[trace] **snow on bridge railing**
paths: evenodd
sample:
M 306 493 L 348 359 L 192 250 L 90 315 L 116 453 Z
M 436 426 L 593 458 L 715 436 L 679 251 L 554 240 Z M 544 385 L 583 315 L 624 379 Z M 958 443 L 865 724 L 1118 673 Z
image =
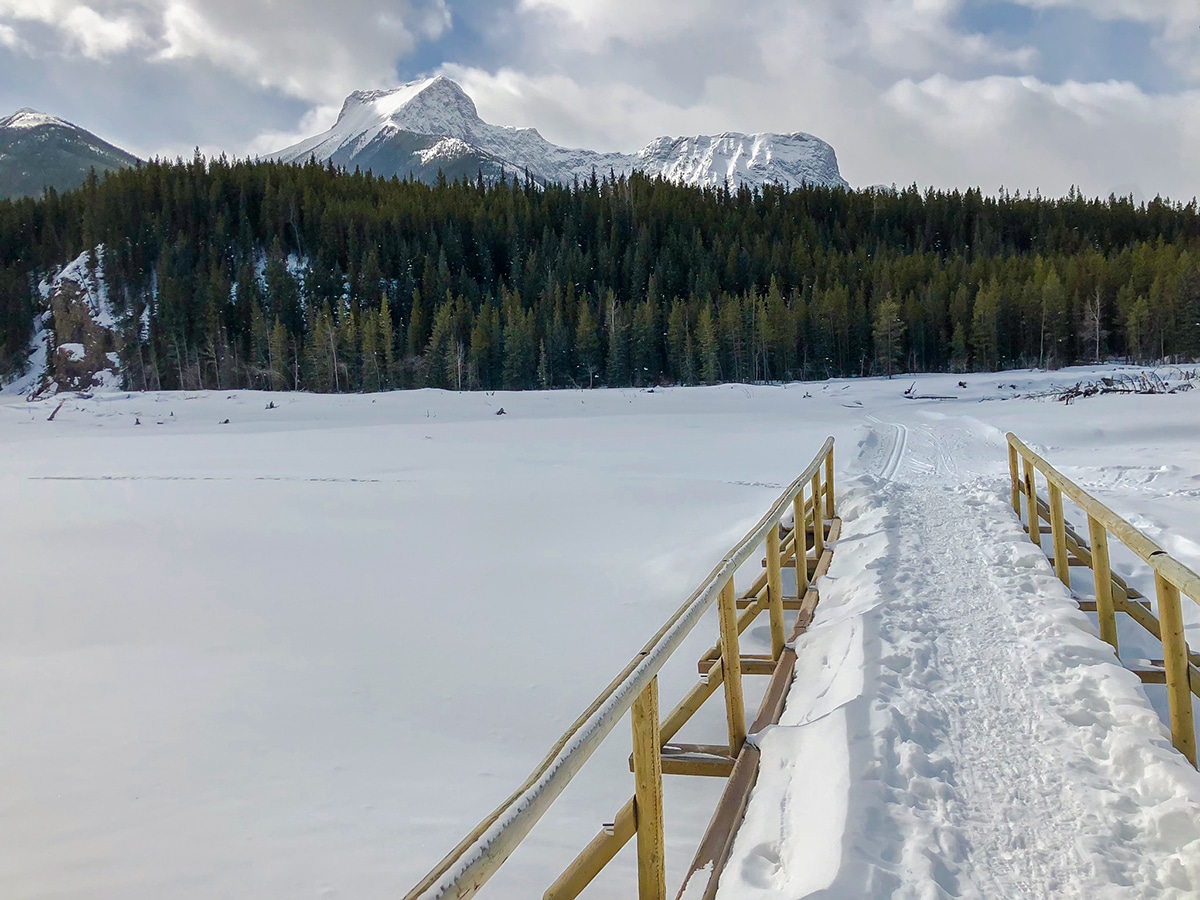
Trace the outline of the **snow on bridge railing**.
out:
M 691 596 L 573 724 L 521 786 L 480 824 L 406 895 L 406 900 L 472 897 L 504 863 L 626 712 L 632 710 L 635 795 L 545 894 L 558 900 L 577 896 L 630 838 L 637 836 L 639 899 L 666 897 L 662 800 L 662 774 L 719 774 L 731 778 L 691 872 L 708 871 L 709 883 L 702 896 L 712 896 L 736 823 L 727 811 L 744 802 L 757 774 L 758 752 L 748 743 L 741 674 L 771 674 L 772 680 L 751 731 L 778 720 L 795 662 L 794 637 L 810 623 L 818 598 L 813 582 L 828 567 L 830 556 L 825 544 L 838 536 L 840 524 L 835 518 L 833 440 L 832 436 L 758 523 L 724 557 Z M 700 661 L 701 679 L 665 719 L 659 719 L 657 674 L 715 602 L 719 608 L 720 640 Z M 716 754 L 710 745 L 666 744 L 724 681 L 730 742 L 728 756 Z M 740 656 L 739 636 L 764 609 L 770 614 L 771 657 Z M 743 597 L 736 596 L 733 575 L 766 544 L 766 568 Z M 796 565 L 797 597 L 783 598 L 780 568 Z M 784 633 L 784 608 L 797 609 L 797 619 L 791 642 Z M 781 539 L 781 526 L 789 510 L 794 514 L 792 529 Z
M 1052 537 L 1053 561 L 1057 575 L 1069 589 L 1071 561 L 1092 570 L 1095 584 L 1095 605 L 1101 636 L 1120 655 L 1115 612 L 1126 613 L 1162 643 L 1164 656 L 1160 666 L 1133 670 L 1146 682 L 1166 682 L 1173 744 L 1195 767 L 1198 761 L 1191 694 L 1200 697 L 1200 654 L 1191 653 L 1186 643 L 1181 604 L 1181 594 L 1200 604 L 1200 577 L 1123 518 L 1060 473 L 1012 433 L 1007 434 L 1012 506 L 1020 517 L 1024 497 L 1025 517 L 1031 540 L 1041 547 L 1041 520 L 1049 522 Z M 1147 598 L 1111 570 L 1108 539 L 1110 533 L 1154 571 L 1158 616 L 1151 611 Z M 1089 540 L 1085 542 L 1064 519 L 1063 495 L 1079 506 L 1088 517 Z M 1048 484 L 1048 503 L 1038 498 L 1035 472 L 1041 472 Z

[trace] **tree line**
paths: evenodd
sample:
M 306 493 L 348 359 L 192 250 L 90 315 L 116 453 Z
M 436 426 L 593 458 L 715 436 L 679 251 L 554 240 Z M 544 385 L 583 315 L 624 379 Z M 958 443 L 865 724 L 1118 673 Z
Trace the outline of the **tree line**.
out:
M 24 364 L 42 281 L 82 252 L 103 278 L 120 323 L 122 368 L 129 389 L 255 388 L 354 391 L 430 386 L 457 389 L 686 384 L 1054 365 L 1116 357 L 1139 359 L 1200 356 L 1200 219 L 1196 204 L 1028 195 L 969 191 L 691 188 L 648 177 L 597 173 L 584 182 L 546 187 L 523 178 L 424 183 L 320 166 L 202 158 L 156 161 L 96 178 L 74 191 L 0 203 L 0 371 L 11 376 Z

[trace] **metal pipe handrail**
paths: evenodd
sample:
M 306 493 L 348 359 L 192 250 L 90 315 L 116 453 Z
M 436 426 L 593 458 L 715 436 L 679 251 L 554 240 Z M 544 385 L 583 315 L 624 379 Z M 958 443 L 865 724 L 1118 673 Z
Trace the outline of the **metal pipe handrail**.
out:
M 464 898 L 472 896 L 507 859 L 634 702 L 717 599 L 723 587 L 751 557 L 770 529 L 777 526 L 797 495 L 809 485 L 833 451 L 834 441 L 831 436 L 801 475 L 794 480 L 757 524 L 726 554 L 701 585 L 565 733 L 523 784 L 487 817 L 410 891 L 404 900 L 431 900 L 444 897 Z

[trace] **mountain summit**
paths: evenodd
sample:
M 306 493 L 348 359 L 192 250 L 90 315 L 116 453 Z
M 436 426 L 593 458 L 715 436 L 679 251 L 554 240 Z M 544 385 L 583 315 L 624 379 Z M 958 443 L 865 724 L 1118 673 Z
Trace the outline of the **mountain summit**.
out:
M 138 164 L 137 158 L 102 140 L 97 136 L 62 119 L 26 107 L 9 116 L 0 118 L 0 198 L 40 195 L 47 186 L 62 191 L 81 186 L 92 168 L 99 173 Z
M 276 159 L 300 163 L 312 158 L 346 167 L 368 169 L 385 176 L 396 175 L 432 180 L 440 170 L 448 179 L 481 171 L 488 177 L 529 171 L 539 181 L 567 183 L 609 173 L 626 174 L 636 170 L 691 185 L 722 186 L 779 184 L 791 189 L 806 184 L 847 187 L 838 170 L 835 152 L 829 144 L 807 133 L 749 135 L 732 132 L 681 138 L 659 137 L 636 154 L 606 153 L 561 147 L 546 140 L 536 129 L 492 125 L 481 119 L 471 98 L 456 82 L 442 76 L 409 83 L 395 90 L 354 92 L 346 100 L 333 129 L 274 154 Z

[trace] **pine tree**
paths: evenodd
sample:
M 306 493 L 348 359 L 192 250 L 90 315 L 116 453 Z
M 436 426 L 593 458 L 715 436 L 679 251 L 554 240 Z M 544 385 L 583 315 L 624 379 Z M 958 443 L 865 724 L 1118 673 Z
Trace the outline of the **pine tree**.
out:
M 605 369 L 606 383 L 611 387 L 631 386 L 632 382 L 630 365 L 629 326 L 626 312 L 618 303 L 611 289 L 606 293 L 605 306 L 607 313 L 606 325 L 607 351 Z
M 690 337 L 685 306 L 682 301 L 677 298 L 672 302 L 668 317 L 667 337 L 668 355 L 668 376 L 679 383 L 688 383 L 683 371 L 688 367 L 687 358 Z
M 1138 296 L 1129 312 L 1125 328 L 1127 344 L 1130 356 L 1136 361 L 1147 361 L 1151 358 L 1154 337 L 1152 323 L 1153 314 L 1149 299 L 1145 296 Z
M 631 337 L 631 358 L 634 386 L 645 386 L 653 384 L 661 369 L 660 354 L 659 350 L 662 330 L 658 320 L 658 310 L 648 297 L 635 309 Z
M 889 294 L 877 307 L 872 329 L 877 359 L 887 377 L 891 378 L 895 372 L 898 361 L 903 357 L 903 341 L 906 327 L 900 316 L 900 304 Z
M 268 346 L 268 357 L 267 378 L 269 389 L 276 390 L 299 389 L 299 385 L 289 378 L 289 372 L 293 371 L 290 364 L 289 337 L 280 319 L 276 319 L 270 335 Z
M 711 305 L 706 302 L 701 308 L 697 321 L 697 340 L 699 360 L 700 378 L 705 384 L 715 384 L 720 378 L 719 355 L 719 347 Z
M 576 371 L 579 379 L 590 388 L 601 371 L 600 358 L 600 335 L 598 325 L 585 298 L 579 302 L 579 310 L 577 318 L 574 344 L 577 363 Z
M 536 382 L 538 361 L 538 346 L 533 311 L 524 311 L 514 304 L 510 304 L 505 311 L 506 320 L 503 333 L 503 385 L 506 390 L 522 390 L 532 388 Z
M 399 375 L 395 351 L 395 339 L 392 320 L 387 295 L 381 297 L 380 309 L 377 317 L 378 339 L 378 347 L 382 357 L 382 369 L 381 376 L 382 386 L 388 388 L 397 386 L 399 379 Z
M 999 285 L 993 280 L 985 288 L 981 289 L 976 297 L 973 313 L 971 337 L 971 348 L 975 356 L 976 369 L 980 371 L 991 371 L 998 368 L 1000 291 Z
M 966 371 L 969 359 L 969 351 L 963 322 L 959 321 L 955 323 L 950 345 L 951 371 L 960 373 Z
M 361 387 L 364 392 L 376 392 L 382 390 L 384 365 L 378 348 L 379 330 L 377 315 L 369 309 L 363 312 L 361 327 L 361 345 L 360 350 L 362 373 Z

